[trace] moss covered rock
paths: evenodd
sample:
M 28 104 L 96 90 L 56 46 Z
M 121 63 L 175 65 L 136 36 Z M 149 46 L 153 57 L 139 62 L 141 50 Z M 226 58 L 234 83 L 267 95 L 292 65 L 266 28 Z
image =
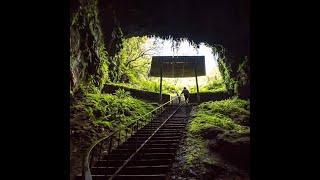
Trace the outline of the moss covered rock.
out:
M 246 170 L 250 171 L 249 166 L 250 168 L 250 136 L 249 132 L 245 133 L 239 133 L 232 131 L 225 131 L 227 132 L 217 135 L 215 141 L 211 141 L 209 145 L 209 149 L 213 152 L 219 153 L 224 159 L 230 162 L 240 168 Z

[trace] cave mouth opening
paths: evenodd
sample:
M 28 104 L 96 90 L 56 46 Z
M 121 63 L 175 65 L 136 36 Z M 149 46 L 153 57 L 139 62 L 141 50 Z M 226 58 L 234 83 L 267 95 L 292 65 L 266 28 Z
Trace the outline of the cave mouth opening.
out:
M 160 37 L 154 36 L 148 36 L 146 42 L 142 44 L 142 49 L 149 49 L 154 46 L 157 50 L 152 53 L 153 56 L 205 56 L 205 60 L 206 74 L 205 76 L 199 76 L 198 79 L 199 88 L 202 89 L 207 85 L 213 81 L 220 82 L 222 81 L 221 73 L 220 73 L 217 60 L 218 58 L 218 54 L 213 53 L 212 47 L 208 44 L 204 42 L 197 44 L 194 43 L 190 40 L 186 38 L 182 38 L 178 40 L 171 38 L 164 39 Z M 191 92 L 196 92 L 195 77 L 164 78 L 164 76 L 163 81 L 176 86 L 181 89 L 184 87 L 191 90 Z M 149 78 L 153 80 L 157 80 L 160 78 L 154 77 Z M 150 72 L 150 67 L 148 72 Z

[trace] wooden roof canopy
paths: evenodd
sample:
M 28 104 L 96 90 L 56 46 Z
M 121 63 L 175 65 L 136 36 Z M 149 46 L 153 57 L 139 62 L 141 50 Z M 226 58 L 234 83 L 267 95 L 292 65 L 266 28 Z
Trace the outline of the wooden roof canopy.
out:
M 148 75 L 155 77 L 160 77 L 161 75 L 161 65 L 162 67 L 162 77 L 169 78 L 182 78 L 186 77 L 205 76 L 206 74 L 205 61 L 205 57 L 203 56 L 153 56 L 151 65 L 150 74 Z

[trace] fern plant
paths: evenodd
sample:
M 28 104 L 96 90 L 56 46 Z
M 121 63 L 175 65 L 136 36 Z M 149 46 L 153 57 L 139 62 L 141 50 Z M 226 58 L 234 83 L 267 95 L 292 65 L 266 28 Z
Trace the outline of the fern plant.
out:
M 124 98 L 130 96 L 130 92 L 126 91 L 123 89 L 120 89 L 116 90 L 117 91 L 113 94 L 117 97 L 120 98 Z

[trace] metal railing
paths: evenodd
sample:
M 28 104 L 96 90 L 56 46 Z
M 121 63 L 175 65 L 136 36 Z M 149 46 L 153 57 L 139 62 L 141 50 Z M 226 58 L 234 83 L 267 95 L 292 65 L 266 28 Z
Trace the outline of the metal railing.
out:
M 83 158 L 82 169 L 82 178 L 85 180 L 92 180 L 92 177 L 90 169 L 91 165 L 93 164 L 102 157 L 110 153 L 113 149 L 117 148 L 120 144 L 120 143 L 124 142 L 142 127 L 147 124 L 147 123 L 153 119 L 153 117 L 160 115 L 163 111 L 164 107 L 168 105 L 175 101 L 178 97 L 174 97 L 174 98 L 149 112 L 141 116 L 135 120 L 135 121 L 123 128 L 120 128 L 109 135 L 98 140 L 93 143 L 90 147 L 86 154 Z M 154 115 L 149 120 L 143 121 L 143 118 L 148 116 L 149 115 Z M 138 148 L 137 146 L 137 142 L 135 142 L 136 146 L 136 150 Z
M 130 157 L 125 160 L 125 161 L 108 180 L 113 180 L 115 177 L 134 157 L 144 146 L 158 131 L 173 115 L 177 112 L 181 105 L 179 103 L 179 106 L 172 112 L 166 117 L 164 118 L 165 120 L 159 125 L 156 128 L 146 140 L 137 148 L 137 145 L 135 150 L 136 151 L 132 153 Z M 169 107 L 170 111 L 174 108 L 172 107 L 173 106 Z

